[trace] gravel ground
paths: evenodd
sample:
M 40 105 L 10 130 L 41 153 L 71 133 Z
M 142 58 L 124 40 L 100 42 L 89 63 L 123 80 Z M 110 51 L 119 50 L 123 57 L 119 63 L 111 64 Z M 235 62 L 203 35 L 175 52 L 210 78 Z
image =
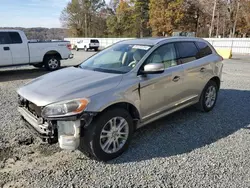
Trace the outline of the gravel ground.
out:
M 211 113 L 202 113 L 191 107 L 171 115 L 139 130 L 135 134 L 129 150 L 119 158 L 105 164 L 91 160 L 86 157 L 78 151 L 72 152 L 59 150 L 58 145 L 49 146 L 31 135 L 28 130 L 20 125 L 20 118 L 17 110 L 17 102 L 16 89 L 31 79 L 46 73 L 45 71 L 28 67 L 15 68 L 0 70 L 0 169 L 0 187 L 85 187 L 227 187 L 250 187 L 250 133 L 250 60 L 245 56 L 234 56 L 234 59 L 225 61 L 224 66 L 222 88 L 220 92 L 217 105 Z M 74 59 L 64 62 L 63 65 L 74 65 L 93 53 L 77 52 Z

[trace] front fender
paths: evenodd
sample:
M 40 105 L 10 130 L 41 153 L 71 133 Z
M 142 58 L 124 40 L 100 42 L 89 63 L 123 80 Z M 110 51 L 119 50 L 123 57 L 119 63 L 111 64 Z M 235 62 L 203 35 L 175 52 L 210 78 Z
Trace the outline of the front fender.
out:
M 101 112 L 110 107 L 117 104 L 122 103 L 126 103 L 134 106 L 137 110 L 141 120 L 140 105 L 140 98 L 138 88 L 138 83 L 124 90 L 124 87 L 120 88 L 115 88 L 111 90 L 100 93 L 90 97 L 90 102 L 85 111 L 94 112 Z

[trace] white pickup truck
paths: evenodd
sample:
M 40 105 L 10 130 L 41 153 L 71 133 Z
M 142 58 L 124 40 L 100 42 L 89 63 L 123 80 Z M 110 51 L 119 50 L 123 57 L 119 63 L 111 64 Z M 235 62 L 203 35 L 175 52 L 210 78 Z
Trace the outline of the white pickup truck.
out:
M 60 67 L 60 61 L 63 60 L 73 58 L 73 54 L 71 52 L 71 47 L 70 42 L 66 41 L 44 42 L 32 42 L 28 40 L 24 32 L 17 30 L 0 30 L 0 67 L 16 66 L 23 65 L 32 65 L 36 67 L 40 68 L 44 66 L 46 69 L 51 71 L 56 70 Z

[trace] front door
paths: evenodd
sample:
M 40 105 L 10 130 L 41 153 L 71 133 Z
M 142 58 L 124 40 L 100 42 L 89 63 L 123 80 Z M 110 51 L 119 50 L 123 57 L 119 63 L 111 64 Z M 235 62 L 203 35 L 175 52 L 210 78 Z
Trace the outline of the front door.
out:
M 141 68 L 147 64 L 154 63 L 164 63 L 165 67 L 164 73 L 160 74 L 151 74 L 139 76 L 140 81 L 140 85 L 141 107 L 140 105 L 143 121 L 144 121 L 156 115 L 159 115 L 164 112 L 170 109 L 175 107 L 175 106 L 182 97 L 183 91 L 182 87 L 183 83 L 183 74 L 184 70 L 181 64 L 180 66 L 176 60 L 176 53 L 175 48 L 173 43 L 165 44 L 156 49 L 147 59 Z
M 9 34 L 11 41 L 11 45 L 10 45 L 13 61 L 13 65 L 25 64 L 29 63 L 29 57 L 28 44 L 23 42 L 20 35 L 18 32 L 9 32 Z
M 12 65 L 12 56 L 10 48 L 10 42 L 11 44 L 9 36 L 7 32 L 0 32 L 0 66 L 11 65 Z

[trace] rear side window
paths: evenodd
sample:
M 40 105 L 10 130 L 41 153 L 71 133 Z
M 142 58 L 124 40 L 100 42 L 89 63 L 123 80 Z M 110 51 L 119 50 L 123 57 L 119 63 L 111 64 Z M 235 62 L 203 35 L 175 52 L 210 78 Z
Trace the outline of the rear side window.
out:
M 196 60 L 198 57 L 198 50 L 194 42 L 179 42 L 175 43 L 176 48 L 178 52 L 178 60 L 180 60 L 182 64 L 190 62 Z
M 10 44 L 11 42 L 9 36 L 10 35 L 6 32 L 0 32 L 0 44 Z
M 213 53 L 212 52 L 212 51 L 210 47 L 204 42 L 196 42 L 196 44 L 199 49 L 199 51 L 198 58 L 202 58 L 207 56 Z
M 18 32 L 9 32 L 9 35 L 12 42 L 12 44 L 21 44 L 22 42 L 22 40 Z

